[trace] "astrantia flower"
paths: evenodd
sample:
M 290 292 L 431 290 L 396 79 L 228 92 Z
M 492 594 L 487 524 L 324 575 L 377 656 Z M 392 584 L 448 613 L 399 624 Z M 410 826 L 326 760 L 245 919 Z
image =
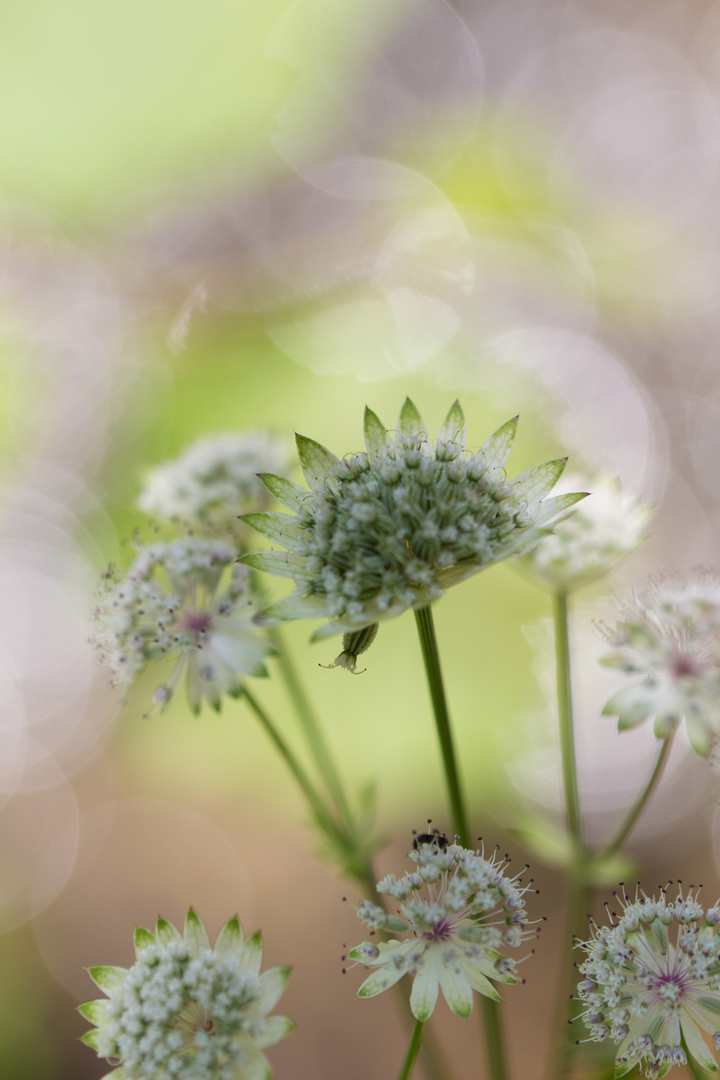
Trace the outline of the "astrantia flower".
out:
M 576 510 L 554 526 L 552 534 L 546 536 L 530 553 L 518 559 L 518 568 L 539 585 L 553 591 L 559 590 L 568 593 L 591 583 L 604 576 L 622 559 L 633 551 L 645 539 L 647 526 L 652 513 L 651 507 L 643 504 L 635 494 L 622 489 L 618 479 L 606 476 L 594 478 L 565 474 L 559 484 L 556 493 L 580 488 L 592 494 Z
M 657 900 L 643 895 L 633 903 L 626 895 L 621 899 L 622 913 L 611 926 L 593 927 L 592 939 L 578 944 L 589 956 L 578 968 L 584 977 L 577 992 L 586 1007 L 581 1015 L 593 1041 L 613 1040 L 619 1047 L 616 1059 L 616 1076 L 623 1076 L 637 1064 L 644 1065 L 646 1076 L 652 1080 L 665 1075 L 673 1064 L 686 1064 L 685 1047 L 701 1067 L 716 1072 L 718 1066 L 699 1032 L 709 1033 L 716 1049 L 720 1049 L 720 938 L 717 933 L 720 911 L 717 905 L 706 912 L 693 894 L 680 892 L 670 901 L 664 891 Z
M 252 508 L 261 509 L 268 502 L 268 494 L 257 474 L 284 468 L 286 457 L 284 445 L 266 432 L 253 432 L 241 435 L 221 434 L 203 438 L 190 445 L 176 460 L 161 465 L 150 472 L 138 501 L 141 510 L 159 519 L 186 524 L 194 529 L 212 529 L 215 535 L 222 529 L 236 527 L 238 515 Z
M 348 958 L 376 969 L 359 988 L 358 997 L 372 997 L 392 986 L 405 974 L 412 975 L 411 1009 L 417 1020 L 426 1021 L 433 1011 L 440 990 L 453 1013 L 468 1018 L 472 1009 L 472 990 L 498 1001 L 502 999 L 490 980 L 515 984 L 515 962 L 503 955 L 503 949 L 517 947 L 536 931 L 528 931 L 523 897 L 529 886 L 505 875 L 506 862 L 447 842 L 444 837 L 424 837 L 409 854 L 418 868 L 399 879 L 389 874 L 377 884 L 378 891 L 400 901 L 400 916 L 386 915 L 383 909 L 367 901 L 361 902 L 357 914 L 374 931 L 412 934 L 411 938 L 378 943 L 363 942 L 349 951 Z
M 190 538 L 148 546 L 140 552 L 123 581 L 108 574 L 95 616 L 99 627 L 92 640 L 99 651 L 101 660 L 111 666 L 113 683 L 130 684 L 149 663 L 172 656 L 178 659 L 170 679 L 155 691 L 155 702 L 166 705 L 182 677 L 187 674 L 187 695 L 192 709 L 199 712 L 203 698 L 219 710 L 222 694 L 238 697 L 242 691 L 242 675 L 267 675 L 263 659 L 272 648 L 262 637 L 256 621 L 257 605 L 250 589 L 250 570 L 235 563 L 235 549 L 227 543 Z
M 714 736 L 720 734 L 720 581 L 715 573 L 700 569 L 684 577 L 676 573 L 655 578 L 623 608 L 619 622 L 614 629 L 604 628 L 603 633 L 615 651 L 601 658 L 600 663 L 641 678 L 614 695 L 603 708 L 604 714 L 618 716 L 620 729 L 632 728 L 650 717 L 655 717 L 655 733 L 658 738 L 668 738 L 684 717 L 689 738 L 695 752 L 703 756 L 710 754 Z
M 99 1056 L 119 1065 L 106 1076 L 115 1080 L 270 1080 L 272 1073 L 262 1051 L 291 1032 L 294 1023 L 284 1016 L 268 1016 L 284 990 L 291 969 L 275 967 L 260 975 L 262 944 L 260 932 L 245 940 L 237 916 L 225 923 L 212 949 L 204 925 L 192 908 L 188 911 L 183 936 L 169 922 L 158 918 L 155 935 L 142 927 L 135 930 L 136 963 L 129 969 L 117 967 L 91 967 L 88 974 L 108 997 L 88 1002 L 78 1010 L 96 1028 L 81 1037 Z
M 296 592 L 269 610 L 281 618 L 325 618 L 331 621 L 319 630 L 316 637 L 361 629 L 436 600 L 446 588 L 503 559 L 528 550 L 546 534 L 548 523 L 583 495 L 571 494 L 544 499 L 566 466 L 564 458 L 537 466 L 510 482 L 503 469 L 515 436 L 516 418 L 501 426 L 475 454 L 466 451 L 465 421 L 459 402 L 453 405 L 434 445 L 428 440 L 426 425 L 409 399 L 402 408 L 398 431 L 393 438 L 370 409 L 365 412 L 365 451 L 341 460 L 315 441 L 298 435 L 299 456 L 309 490 L 276 476 L 263 476 L 267 487 L 293 514 L 248 514 L 244 521 L 288 550 L 257 553 L 244 557 L 250 565 L 296 581 Z

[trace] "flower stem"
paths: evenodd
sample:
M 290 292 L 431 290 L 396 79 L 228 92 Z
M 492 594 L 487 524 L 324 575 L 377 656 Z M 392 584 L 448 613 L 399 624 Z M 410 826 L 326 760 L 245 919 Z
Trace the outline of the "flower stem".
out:
M 453 825 L 462 846 L 470 847 L 468 821 L 458 773 L 448 710 L 447 706 L 431 607 L 428 605 L 415 611 L 416 622 L 418 630 L 441 750 L 453 821 Z
M 271 631 L 271 637 L 275 646 L 281 674 L 310 748 L 312 752 L 323 780 L 341 817 L 348 825 L 352 825 L 353 819 L 341 780 L 319 723 L 298 675 L 290 654 L 278 629 Z
M 558 715 L 567 823 L 576 859 L 581 861 L 585 855 L 585 845 L 583 840 L 578 789 L 573 717 L 567 595 L 559 590 L 553 597 L 556 663 Z
M 423 1021 L 416 1021 L 405 1061 L 399 1076 L 398 1080 L 408 1080 L 420 1047 L 424 1025 Z
M 466 810 L 456 760 L 449 716 L 431 607 L 427 605 L 415 611 L 416 621 L 441 750 L 446 781 L 455 831 L 462 846 L 470 848 L 470 835 Z M 497 1003 L 483 996 L 482 1007 L 485 1036 L 485 1044 L 490 1080 L 505 1080 L 506 1074 L 503 1045 Z
M 572 970 L 570 954 L 574 934 L 578 933 L 580 920 L 590 901 L 591 891 L 585 880 L 586 848 L 582 830 L 575 746 L 567 594 L 560 591 L 553 594 L 558 718 L 567 826 L 572 844 L 573 864 L 570 870 L 568 904 L 565 919 L 564 938 L 555 1012 L 557 1026 L 548 1059 L 547 1072 L 548 1080 L 559 1080 L 569 1075 L 569 1055 L 571 1047 L 567 1024 L 570 1019 L 569 997 L 572 985 Z
M 610 857 L 618 851 L 630 833 L 650 797 L 662 774 L 668 758 L 673 738 L 672 734 L 663 741 L 651 775 L 646 785 L 629 811 L 614 837 L 603 851 L 598 854 L 599 859 Z
M 308 801 L 318 821 L 327 832 L 344 841 L 345 837 L 306 773 L 287 743 L 267 713 L 244 683 L 244 698 L 272 741 L 292 773 Z

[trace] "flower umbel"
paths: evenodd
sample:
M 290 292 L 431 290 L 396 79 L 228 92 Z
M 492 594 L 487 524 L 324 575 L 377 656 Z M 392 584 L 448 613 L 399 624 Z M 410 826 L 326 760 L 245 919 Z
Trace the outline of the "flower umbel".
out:
M 686 576 L 672 574 L 650 579 L 622 610 L 620 620 L 614 629 L 602 628 L 606 638 L 615 651 L 601 658 L 600 663 L 642 678 L 617 693 L 604 705 L 603 714 L 618 716 L 620 730 L 631 728 L 654 716 L 655 735 L 661 739 L 668 738 L 684 717 L 690 742 L 696 753 L 706 757 L 710 753 L 714 737 L 720 734 L 720 581 L 715 573 L 699 568 Z
M 387 915 L 381 907 L 362 900 L 357 913 L 370 929 L 391 933 L 412 932 L 412 938 L 375 944 L 366 941 L 350 950 L 347 957 L 366 966 L 377 968 L 358 989 L 358 997 L 371 997 L 391 987 L 406 973 L 414 977 L 410 1003 L 415 1019 L 425 1022 L 431 1015 L 440 989 L 451 1011 L 465 1019 L 472 1012 L 472 990 L 495 1000 L 502 1000 L 491 981 L 515 984 L 515 962 L 503 955 L 503 948 L 516 948 L 536 932 L 529 930 L 523 896 L 530 886 L 521 884 L 519 878 L 505 876 L 506 859 L 499 860 L 494 852 L 489 860 L 482 854 L 445 841 L 445 837 L 423 835 L 409 855 L 418 868 L 399 879 L 389 874 L 376 884 L 378 891 L 400 901 L 400 916 Z
M 298 435 L 299 458 L 310 490 L 273 475 L 262 477 L 268 488 L 293 514 L 262 513 L 246 515 L 245 522 L 288 550 L 257 553 L 243 557 L 253 567 L 295 580 L 297 592 L 268 609 L 279 618 L 323 618 L 331 620 L 316 633 L 316 638 L 362 629 L 438 599 L 446 589 L 489 565 L 529 549 L 547 533 L 547 524 L 584 495 L 576 493 L 545 499 L 565 467 L 565 458 L 536 466 L 510 482 L 503 468 L 514 441 L 517 417 L 505 424 L 475 453 L 466 452 L 465 419 L 458 401 L 452 406 L 435 445 L 429 441 L 422 418 L 408 398 L 401 411 L 398 431 L 393 438 L 371 410 L 365 411 L 365 451 L 341 460 L 314 440 Z
M 237 527 L 237 516 L 252 508 L 260 509 L 268 503 L 268 493 L 257 474 L 282 469 L 285 464 L 286 454 L 282 442 L 261 431 L 242 435 L 230 434 L 213 435 L 194 442 L 175 460 L 161 465 L 150 472 L 138 501 L 139 509 L 164 521 L 180 522 L 197 530 L 212 530 L 214 535 L 224 529 L 234 532 Z
M 684 894 L 680 887 L 676 897 L 669 900 L 664 890 L 657 899 L 641 894 L 633 901 L 627 896 L 616 896 L 623 909 L 610 926 L 594 927 L 591 940 L 577 943 L 589 956 L 578 968 L 584 977 L 577 992 L 586 1007 L 581 1016 L 593 1041 L 613 1040 L 619 1047 L 616 1058 L 616 1076 L 623 1076 L 639 1063 L 644 1065 L 646 1076 L 652 1080 L 664 1076 L 673 1065 L 687 1063 L 686 1049 L 702 1068 L 717 1072 L 717 1064 L 699 1032 L 710 1034 L 716 1049 L 720 1049 L 720 938 L 716 932 L 720 919 L 720 905 L 704 910 L 691 890 Z
M 159 917 L 155 934 L 141 927 L 135 930 L 136 963 L 129 969 L 103 966 L 89 968 L 90 977 L 108 997 L 81 1004 L 79 1011 L 95 1028 L 81 1038 L 101 1056 L 119 1065 L 107 1075 L 115 1080 L 270 1080 L 272 1073 L 262 1051 L 290 1033 L 294 1025 L 286 1016 L 268 1016 L 284 990 L 291 969 L 275 967 L 260 975 L 262 940 L 259 932 L 245 940 L 237 916 L 225 923 L 212 949 L 203 923 L 191 907 L 188 912 L 182 936 L 170 923 Z
M 219 710 L 223 693 L 237 698 L 242 691 L 241 675 L 267 675 L 263 660 L 272 647 L 262 637 L 255 619 L 257 604 L 250 588 L 250 570 L 235 563 L 235 549 L 227 543 L 188 538 L 142 548 L 124 580 L 107 574 L 95 617 L 100 627 L 92 638 L 102 661 L 111 667 L 113 683 L 130 684 L 149 663 L 171 656 L 178 658 L 170 680 L 158 687 L 154 696 L 157 704 L 166 705 L 183 675 L 187 673 L 187 696 L 192 709 L 198 712 L 204 699 Z
M 568 593 L 590 584 L 610 572 L 614 566 L 643 542 L 653 508 L 642 503 L 635 494 L 622 489 L 617 478 L 605 476 L 595 478 L 564 474 L 557 491 L 581 488 L 592 494 L 574 512 L 556 524 L 551 535 L 546 536 L 530 553 L 519 558 L 518 567 L 535 582 L 546 589 Z

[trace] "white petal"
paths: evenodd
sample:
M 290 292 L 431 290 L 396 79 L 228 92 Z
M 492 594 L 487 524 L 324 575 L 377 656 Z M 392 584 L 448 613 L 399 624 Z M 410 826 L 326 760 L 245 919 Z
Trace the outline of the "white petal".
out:
M 437 999 L 439 987 L 441 966 L 441 951 L 438 945 L 430 945 L 424 952 L 425 961 L 414 979 L 410 1000 L 411 1010 L 416 1019 L 422 1022 L 426 1022 L 433 1012 Z
M 462 1018 L 468 1018 L 472 1010 L 472 988 L 462 968 L 459 958 L 453 957 L 452 961 L 443 963 L 440 975 L 440 986 L 444 997 L 451 1011 Z

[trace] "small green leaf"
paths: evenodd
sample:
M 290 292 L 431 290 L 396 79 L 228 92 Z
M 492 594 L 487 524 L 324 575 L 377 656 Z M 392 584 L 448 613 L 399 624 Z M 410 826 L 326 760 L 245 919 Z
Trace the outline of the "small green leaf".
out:
M 180 941 L 182 940 L 182 936 L 176 928 L 169 922 L 162 917 L 158 917 L 156 925 L 156 934 L 158 942 L 162 945 L 165 945 Z
M 391 915 L 387 915 L 384 922 L 383 929 L 390 933 L 402 933 L 408 931 L 408 923 L 404 920 L 398 917 Z
M 134 933 L 134 943 L 136 954 L 149 946 L 156 944 L 156 940 L 155 935 L 144 927 L 136 927 Z
M 516 478 L 512 485 L 515 494 L 527 500 L 528 504 L 533 505 L 539 502 L 555 485 L 565 468 L 568 458 L 562 458 L 540 464 L 531 468 Z
M 78 1012 L 89 1022 L 97 1027 L 103 1024 L 107 1019 L 110 999 L 106 998 L 86 1002 L 78 1006 Z
M 388 435 L 384 426 L 375 413 L 366 406 L 364 417 L 364 434 L 366 447 L 368 452 L 386 449 L 389 444 Z
M 284 551 L 270 550 L 268 551 L 256 552 L 242 556 L 240 561 L 256 569 L 278 576 L 293 579 L 307 580 L 317 575 L 308 573 L 306 556 L 300 556 L 291 551 Z
M 256 931 L 246 939 L 240 964 L 242 970 L 255 974 L 259 974 L 262 958 L 262 952 L 263 948 L 262 935 L 260 931 Z
M 263 615 L 284 619 L 307 618 L 323 618 L 327 613 L 327 600 L 321 596 L 313 596 L 305 597 L 298 593 L 295 593 L 275 603 L 263 611 Z
M 682 1034 L 689 1052 L 702 1068 L 712 1072 L 717 1072 L 718 1070 L 714 1057 L 706 1045 L 698 1029 L 693 1022 L 687 1015 L 685 1011 L 680 1010 L 680 1023 Z
M 512 448 L 516 434 L 518 419 L 516 415 L 499 428 L 488 438 L 479 451 L 479 456 L 488 469 L 504 466 Z
M 80 1041 L 95 1051 L 98 1052 L 98 1042 L 100 1033 L 97 1029 L 93 1029 L 80 1036 Z
M 713 743 L 713 736 L 710 728 L 703 718 L 689 712 L 685 715 L 686 729 L 690 743 L 694 752 L 700 756 L 704 757 L 708 757 L 712 749 Z
M 655 919 L 651 925 L 651 932 L 662 954 L 666 956 L 668 948 L 668 935 L 666 926 L 658 919 Z M 653 1034 L 653 1038 L 657 1037 Z
M 439 433 L 439 440 L 445 442 L 453 442 L 459 444 L 464 451 L 466 443 L 466 424 L 463 411 L 457 399 L 451 407 Z
M 402 407 L 399 418 L 399 429 L 401 436 L 408 440 L 416 440 L 421 434 L 426 434 L 427 430 L 421 416 L 412 401 L 407 397 Z
M 309 493 L 306 489 L 291 481 L 273 474 L 264 473 L 258 475 L 265 487 L 286 507 L 294 511 L 299 510 L 303 503 L 308 497 Z
M 298 454 L 305 478 L 312 489 L 318 489 L 322 487 L 326 478 L 340 463 L 339 459 L 326 448 L 314 440 L 304 436 L 297 434 L 296 439 Z
M 114 966 L 94 966 L 87 969 L 91 978 L 102 991 L 109 995 L 119 991 L 121 989 L 127 974 L 127 969 Z
M 534 522 L 538 525 L 550 521 L 554 524 L 557 524 L 559 514 L 587 497 L 589 493 L 583 492 L 576 492 L 563 495 L 554 496 L 544 499 L 539 508 L 539 512 Z
M 189 907 L 186 917 L 184 931 L 184 937 L 193 952 L 197 954 L 202 950 L 211 948 L 209 939 L 204 924 L 193 908 Z
M 273 541 L 290 548 L 306 534 L 296 525 L 296 516 L 279 513 L 253 513 L 244 515 L 243 521 L 255 530 Z
M 227 921 L 219 932 L 215 945 L 215 952 L 223 954 L 230 953 L 241 952 L 244 944 L 244 937 L 239 918 L 237 915 Z

